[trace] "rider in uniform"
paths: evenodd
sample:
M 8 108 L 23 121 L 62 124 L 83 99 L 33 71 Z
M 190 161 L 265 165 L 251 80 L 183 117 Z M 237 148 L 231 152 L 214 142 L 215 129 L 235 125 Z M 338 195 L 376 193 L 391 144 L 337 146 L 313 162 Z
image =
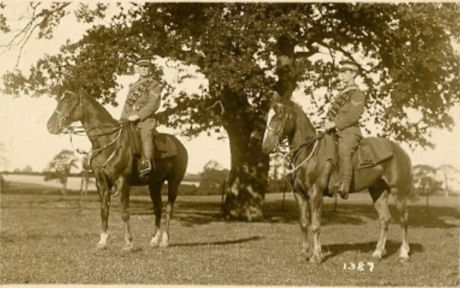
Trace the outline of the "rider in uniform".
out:
M 347 199 L 353 174 L 352 169 L 352 154 L 357 148 L 362 135 L 359 124 L 359 120 L 363 112 L 365 104 L 365 97 L 363 93 L 355 82 L 359 69 L 357 65 L 353 62 L 347 61 L 340 62 L 339 79 L 343 85 L 343 90 L 339 93 L 328 112 L 325 127 L 326 131 L 335 131 L 338 138 L 338 150 L 340 166 L 339 171 L 340 179 L 340 183 L 337 191 L 343 199 Z
M 159 109 L 160 103 L 161 83 L 152 76 L 152 65 L 150 60 L 143 59 L 136 62 L 137 71 L 140 77 L 137 81 L 129 86 L 129 91 L 122 111 L 121 118 L 137 123 L 136 125 L 140 132 L 143 150 L 142 160 L 139 166 L 139 170 L 140 176 L 144 176 L 153 169 L 155 169 L 153 160 L 154 152 L 153 141 L 152 136 L 156 128 L 155 112 Z

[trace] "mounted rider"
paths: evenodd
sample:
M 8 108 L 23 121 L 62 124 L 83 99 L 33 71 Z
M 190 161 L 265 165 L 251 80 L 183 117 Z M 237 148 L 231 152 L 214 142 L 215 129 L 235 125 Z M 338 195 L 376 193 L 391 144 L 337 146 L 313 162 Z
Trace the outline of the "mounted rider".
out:
M 339 79 L 344 86 L 342 91 L 339 93 L 328 112 L 325 127 L 326 131 L 331 132 L 335 131 L 338 139 L 339 170 L 340 182 L 337 188 L 337 191 L 343 199 L 347 199 L 349 192 L 353 174 L 352 161 L 352 155 L 355 152 L 362 137 L 359 121 L 364 109 L 366 97 L 355 82 L 359 69 L 355 63 L 350 61 L 340 61 Z
M 130 84 L 128 93 L 121 115 L 121 119 L 126 119 L 138 123 L 136 125 L 140 132 L 143 150 L 142 160 L 138 168 L 141 177 L 150 172 L 154 168 L 154 150 L 152 137 L 156 127 L 155 112 L 160 108 L 160 102 L 161 84 L 159 80 L 154 78 L 152 74 L 152 64 L 150 60 L 142 59 L 135 63 L 136 67 L 136 70 L 140 77 L 136 82 Z

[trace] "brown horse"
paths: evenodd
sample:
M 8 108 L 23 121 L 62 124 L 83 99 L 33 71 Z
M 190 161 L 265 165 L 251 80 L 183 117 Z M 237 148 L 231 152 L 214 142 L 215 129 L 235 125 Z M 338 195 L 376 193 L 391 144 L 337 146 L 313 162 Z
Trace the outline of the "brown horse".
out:
M 311 229 L 313 237 L 313 249 L 310 262 L 317 263 L 321 262 L 322 258 L 320 239 L 320 225 L 323 195 L 328 188 L 328 184 L 332 170 L 332 164 L 326 160 L 326 151 L 324 138 L 317 134 L 314 128 L 300 106 L 289 100 L 282 100 L 278 98 L 273 101 L 270 111 L 264 137 L 262 149 L 266 153 L 272 152 L 282 140 L 287 138 L 290 146 L 290 152 L 293 156 L 291 160 L 295 168 L 292 180 L 293 190 L 299 206 L 300 214 L 299 221 L 303 237 L 303 251 L 309 254 L 310 246 L 308 239 L 308 229 Z M 409 256 L 409 246 L 407 237 L 408 223 L 407 198 L 412 189 L 412 183 L 411 162 L 409 157 L 397 143 L 391 142 L 393 157 L 372 167 L 354 171 L 353 192 L 367 188 L 374 202 L 374 206 L 378 213 L 380 222 L 380 236 L 372 256 L 381 259 L 386 253 L 385 247 L 388 227 L 391 217 L 388 205 L 388 197 L 390 193 L 394 196 L 397 208 L 400 214 L 400 220 L 402 231 L 402 243 L 400 249 L 400 259 L 407 260 Z
M 151 199 L 154 205 L 155 223 L 152 240 L 149 245 L 154 246 L 166 247 L 169 242 L 169 222 L 171 218 L 178 189 L 186 170 L 188 158 L 186 149 L 178 139 L 171 135 L 166 135 L 174 145 L 177 152 L 176 156 L 155 160 L 156 169 L 146 177 L 139 179 L 135 168 L 137 160 L 136 151 L 131 143 L 133 130 L 132 124 L 127 122 L 121 123 L 114 119 L 106 109 L 92 97 L 76 94 L 68 91 L 58 102 L 57 107 L 47 123 L 48 131 L 53 134 L 58 134 L 69 128 L 72 123 L 80 121 L 92 144 L 91 167 L 94 173 L 101 204 L 101 212 L 102 228 L 97 248 L 106 249 L 108 234 L 108 221 L 111 191 L 113 187 L 120 196 L 121 206 L 121 215 L 124 223 L 125 239 L 123 250 L 130 251 L 133 247 L 129 221 L 129 185 L 148 185 Z M 165 222 L 162 226 L 162 206 L 161 187 L 166 179 L 168 183 L 168 199 L 165 215 Z

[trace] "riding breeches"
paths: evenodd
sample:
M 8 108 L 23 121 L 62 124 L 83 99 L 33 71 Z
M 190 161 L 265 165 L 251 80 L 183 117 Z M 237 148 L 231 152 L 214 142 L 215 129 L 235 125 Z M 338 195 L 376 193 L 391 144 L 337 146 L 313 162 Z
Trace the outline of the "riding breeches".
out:
M 152 160 L 154 155 L 153 136 L 155 129 L 156 123 L 155 119 L 153 119 L 149 118 L 137 124 L 137 128 L 140 130 L 140 134 L 141 138 L 143 152 L 145 159 L 150 160 Z
M 342 183 L 343 183 L 349 186 L 351 182 L 353 173 L 352 169 L 352 155 L 356 150 L 358 146 L 361 136 L 355 133 L 340 133 L 338 136 L 338 150 L 340 166 L 340 176 Z

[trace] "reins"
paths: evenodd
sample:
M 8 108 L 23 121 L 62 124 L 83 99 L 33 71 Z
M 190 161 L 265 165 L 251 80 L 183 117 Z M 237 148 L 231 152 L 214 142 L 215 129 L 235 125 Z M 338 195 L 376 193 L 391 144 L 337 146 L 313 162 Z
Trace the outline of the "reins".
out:
M 306 142 L 301 144 L 297 147 L 295 149 L 291 149 L 287 154 L 286 156 L 288 156 L 292 154 L 292 158 L 294 158 L 294 162 L 292 160 L 290 164 L 292 168 L 287 172 L 292 173 L 294 173 L 309 161 L 313 156 L 317 148 L 319 140 L 327 133 L 321 133 L 317 135 L 317 136 L 310 140 Z M 314 145 L 312 150 L 309 154 L 300 164 L 294 166 L 296 155 L 301 149 L 310 147 L 313 143 Z
M 91 164 L 91 161 L 105 150 L 117 142 L 120 138 L 123 129 L 125 125 L 124 123 L 120 123 L 117 125 L 104 125 L 92 127 L 86 130 L 83 126 L 77 127 L 73 127 L 65 128 L 68 132 L 70 139 L 71 145 L 73 145 L 72 135 L 84 136 L 85 135 L 89 137 L 96 137 L 107 136 L 112 134 L 118 132 L 115 138 L 108 143 L 104 145 L 104 146 L 89 152 L 89 161 Z M 106 160 L 100 167 L 105 168 L 108 163 L 112 160 L 119 148 L 119 147 L 115 148 L 110 155 Z M 98 133 L 94 134 L 90 134 L 91 130 L 106 127 L 112 128 L 111 130 Z M 82 103 L 82 97 L 83 96 L 79 95 L 79 101 L 77 105 L 83 106 Z M 60 124 L 60 122 L 68 117 L 68 114 L 58 120 Z M 59 115 L 64 114 L 60 111 L 56 109 L 56 113 Z M 84 115 L 82 119 L 86 119 L 86 114 L 84 108 L 83 110 Z M 77 150 L 79 149 L 74 149 L 78 154 L 84 154 Z M 76 94 L 74 92 L 68 91 L 68 93 Z
M 309 161 L 314 154 L 317 148 L 319 140 L 318 142 L 317 140 L 319 139 L 313 139 L 312 141 L 308 141 L 310 142 L 309 145 L 312 143 L 314 143 L 313 149 L 312 150 L 308 156 L 299 164 L 296 166 L 293 165 L 293 163 L 290 163 L 292 167 L 288 172 L 291 173 L 296 173 L 298 169 L 299 169 Z M 305 145 L 300 145 L 303 147 L 305 147 Z M 301 148 L 300 146 L 299 150 Z

